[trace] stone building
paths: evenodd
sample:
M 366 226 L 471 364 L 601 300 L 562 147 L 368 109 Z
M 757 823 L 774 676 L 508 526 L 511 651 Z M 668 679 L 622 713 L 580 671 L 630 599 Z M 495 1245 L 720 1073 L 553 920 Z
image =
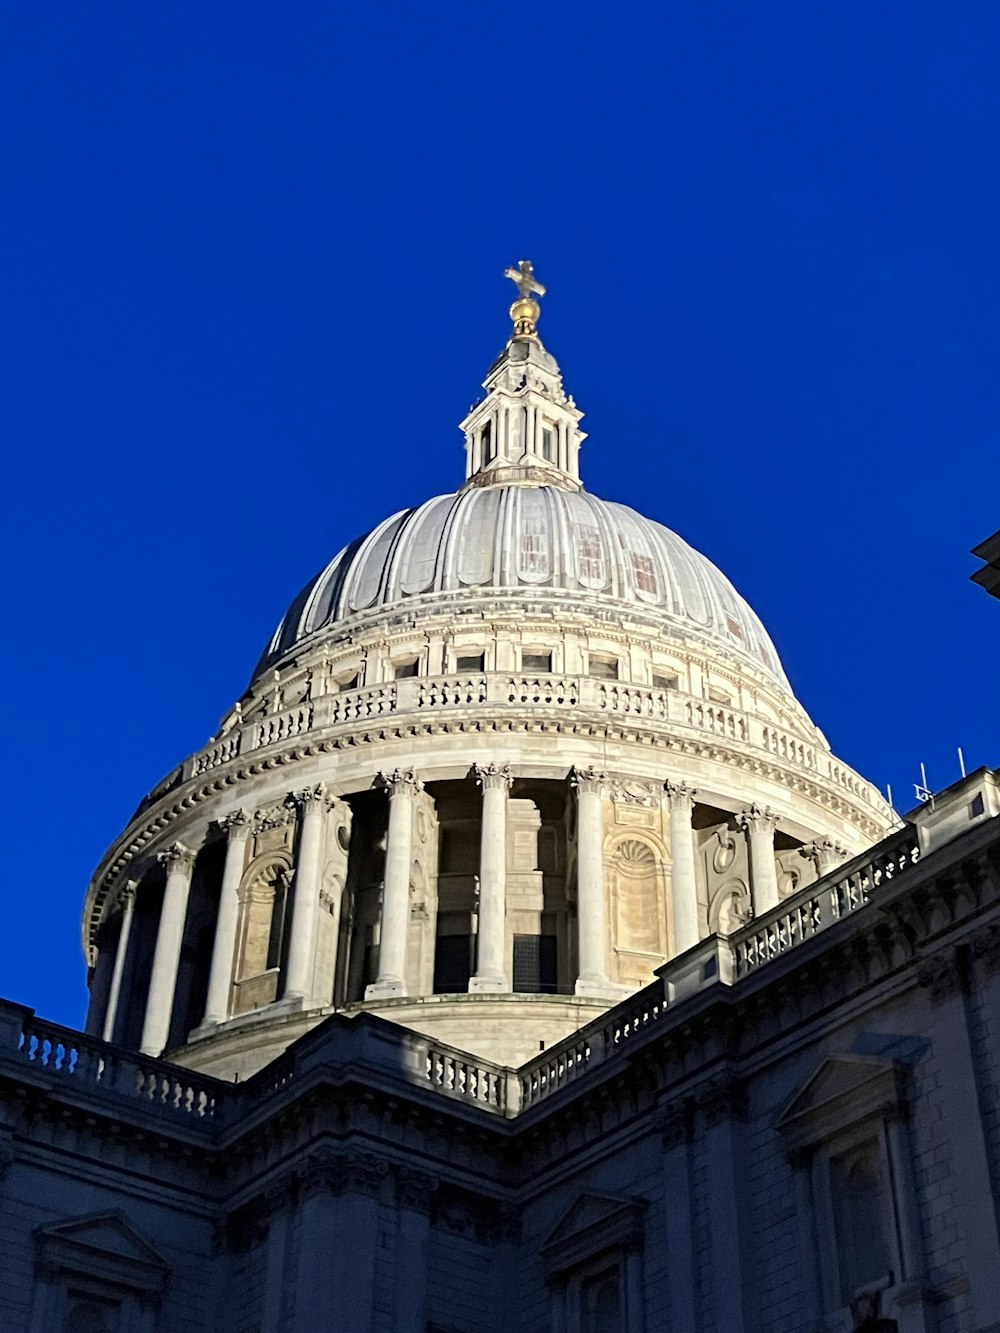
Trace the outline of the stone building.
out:
M 815 1330 L 983 1333 L 1000 1330 L 998 941 L 1000 937 L 1000 780 L 983 769 L 900 822 L 871 785 L 838 759 L 793 695 L 766 630 L 726 577 L 667 528 L 582 489 L 580 412 L 537 334 L 539 283 L 522 262 L 511 337 L 464 422 L 466 482 L 351 541 L 294 601 L 216 737 L 150 792 L 98 868 L 86 896 L 82 935 L 92 981 L 86 1034 L 57 1028 L 17 1004 L 0 1005 L 1 1327 L 14 1333 L 218 1330 L 222 1333 L 490 1333 L 515 1327 L 539 1333 L 811 1333 Z

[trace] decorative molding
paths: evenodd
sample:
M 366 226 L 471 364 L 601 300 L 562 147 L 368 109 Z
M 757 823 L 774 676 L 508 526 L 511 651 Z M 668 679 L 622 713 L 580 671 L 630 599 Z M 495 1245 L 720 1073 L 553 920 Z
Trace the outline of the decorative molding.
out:
M 1000 969 L 1000 923 L 993 922 L 975 933 L 969 941 L 970 955 L 971 960 L 982 964 L 986 975 L 992 975 Z
M 247 840 L 252 828 L 252 818 L 249 812 L 242 808 L 237 808 L 218 821 L 219 828 L 226 833 L 231 841 Z
M 165 867 L 168 875 L 175 873 L 191 874 L 195 863 L 196 853 L 178 841 L 158 853 L 157 858 L 158 863 Z
M 412 799 L 419 792 L 423 790 L 423 784 L 417 777 L 413 769 L 401 770 L 397 768 L 389 774 L 379 772 L 371 785 L 375 788 L 385 790 L 390 800 L 401 795 Z
M 324 783 L 319 783 L 314 786 L 291 793 L 286 801 L 297 806 L 304 818 L 325 813 L 332 808 L 332 801 L 328 796 Z
M 952 950 L 928 956 L 921 961 L 917 970 L 917 980 L 919 985 L 929 991 L 932 1003 L 940 1003 L 961 993 L 964 987 L 964 977 L 960 959 L 956 950 Z
M 397 1166 L 394 1175 L 396 1201 L 399 1207 L 430 1215 L 434 1204 L 434 1198 L 440 1182 L 438 1176 L 407 1166 Z
M 593 765 L 584 770 L 573 768 L 570 779 L 571 784 L 578 793 L 602 795 L 608 788 L 610 780 L 606 774 L 598 770 Z
M 706 1127 L 712 1127 L 726 1120 L 741 1120 L 745 1118 L 747 1102 L 747 1091 L 745 1081 L 731 1072 L 725 1072 L 695 1091 L 694 1098 L 695 1105 L 702 1113 Z
M 253 815 L 253 831 L 257 833 L 290 825 L 295 822 L 295 811 L 294 804 L 289 804 L 286 797 L 286 803 L 260 809 Z
M 690 1109 L 686 1101 L 682 1099 L 667 1104 L 656 1113 L 653 1119 L 653 1126 L 660 1135 L 664 1149 L 668 1150 L 688 1142 L 691 1135 L 691 1124 Z
M 351 1192 L 377 1197 L 388 1174 L 388 1163 L 371 1153 L 355 1152 L 344 1152 L 332 1149 L 320 1148 L 306 1158 L 299 1173 L 300 1191 L 305 1196 L 321 1192 L 337 1194 Z
M 848 851 L 830 838 L 822 838 L 798 848 L 799 855 L 812 862 L 816 869 L 818 877 L 822 877 L 834 869 L 849 857 Z
M 474 764 L 471 770 L 477 783 L 484 791 L 490 789 L 500 789 L 509 791 L 513 781 L 509 766 L 492 763 L 486 765 Z
M 736 815 L 736 820 L 739 826 L 743 828 L 752 836 L 760 834 L 773 834 L 777 824 L 777 815 L 767 806 L 763 807 L 753 804 Z
M 697 790 L 684 782 L 677 783 L 669 779 L 664 782 L 663 787 L 667 797 L 668 806 L 671 811 L 678 810 L 690 812 L 693 808 L 695 799 L 698 794 Z

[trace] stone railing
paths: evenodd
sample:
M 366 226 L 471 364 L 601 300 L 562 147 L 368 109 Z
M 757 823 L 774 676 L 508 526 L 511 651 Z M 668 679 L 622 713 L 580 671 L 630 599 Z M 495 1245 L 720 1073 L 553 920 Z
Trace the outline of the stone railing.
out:
M 507 1107 L 507 1085 L 509 1070 L 450 1048 L 438 1047 L 434 1043 L 426 1042 L 426 1080 L 437 1091 L 495 1112 L 504 1113 Z
M 223 1107 L 223 1100 L 231 1090 L 228 1085 L 156 1059 L 145 1057 L 84 1034 L 39 1020 L 18 1006 L 0 1006 L 0 1033 L 5 1039 L 0 1050 L 0 1057 L 12 1058 L 42 1073 L 73 1084 L 73 1088 L 143 1103 L 143 1108 L 197 1122 L 219 1120 Z
M 730 937 L 735 978 L 741 978 L 864 906 L 873 891 L 904 873 L 919 860 L 919 850 L 915 831 L 908 826 L 876 850 L 847 864 L 752 922 Z
M 669 689 L 655 689 L 629 683 L 547 674 L 477 673 L 407 678 L 382 685 L 324 696 L 259 720 L 234 735 L 212 743 L 185 763 L 185 777 L 203 774 L 241 754 L 313 731 L 409 714 L 429 715 L 452 710 L 488 709 L 500 718 L 508 711 L 524 707 L 580 713 L 621 720 L 623 724 L 652 725 L 747 746 L 812 775 L 826 779 L 874 809 L 888 815 L 888 808 L 878 793 L 857 774 L 814 745 L 741 710 Z
M 309 730 L 313 719 L 313 711 L 311 703 L 302 703 L 294 707 L 265 717 L 257 722 L 253 727 L 251 748 L 256 749 L 295 737 Z
M 537 1056 L 517 1071 L 520 1109 L 524 1110 L 544 1099 L 606 1061 L 615 1057 L 630 1040 L 662 1020 L 668 1010 L 663 986 L 656 982 L 549 1050 Z

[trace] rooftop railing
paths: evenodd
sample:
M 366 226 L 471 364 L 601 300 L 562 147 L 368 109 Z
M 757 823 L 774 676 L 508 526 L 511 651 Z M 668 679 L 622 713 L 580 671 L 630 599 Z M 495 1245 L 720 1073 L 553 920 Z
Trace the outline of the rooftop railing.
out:
M 434 677 L 412 677 L 372 687 L 325 695 L 249 723 L 240 731 L 214 742 L 185 762 L 184 777 L 199 776 L 236 758 L 314 731 L 353 726 L 409 714 L 428 715 L 459 710 L 486 709 L 502 717 L 504 713 L 526 707 L 559 713 L 572 711 L 621 720 L 622 724 L 651 725 L 684 734 L 707 736 L 762 752 L 807 774 L 823 778 L 884 815 L 890 813 L 880 794 L 857 774 L 808 741 L 744 711 L 675 690 L 559 674 L 456 673 Z

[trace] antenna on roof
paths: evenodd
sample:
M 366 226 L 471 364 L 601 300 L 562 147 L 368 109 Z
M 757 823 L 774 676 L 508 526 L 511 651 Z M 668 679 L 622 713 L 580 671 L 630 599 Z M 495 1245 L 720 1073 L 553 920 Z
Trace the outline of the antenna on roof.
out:
M 964 779 L 967 775 L 963 751 L 962 747 L 960 745 L 957 749 L 957 753 L 958 757 L 961 776 Z
M 921 781 L 919 784 L 914 784 L 914 789 L 917 800 L 923 803 L 930 802 L 932 809 L 934 800 L 933 793 L 929 788 L 927 784 L 926 770 L 923 762 L 920 763 Z

